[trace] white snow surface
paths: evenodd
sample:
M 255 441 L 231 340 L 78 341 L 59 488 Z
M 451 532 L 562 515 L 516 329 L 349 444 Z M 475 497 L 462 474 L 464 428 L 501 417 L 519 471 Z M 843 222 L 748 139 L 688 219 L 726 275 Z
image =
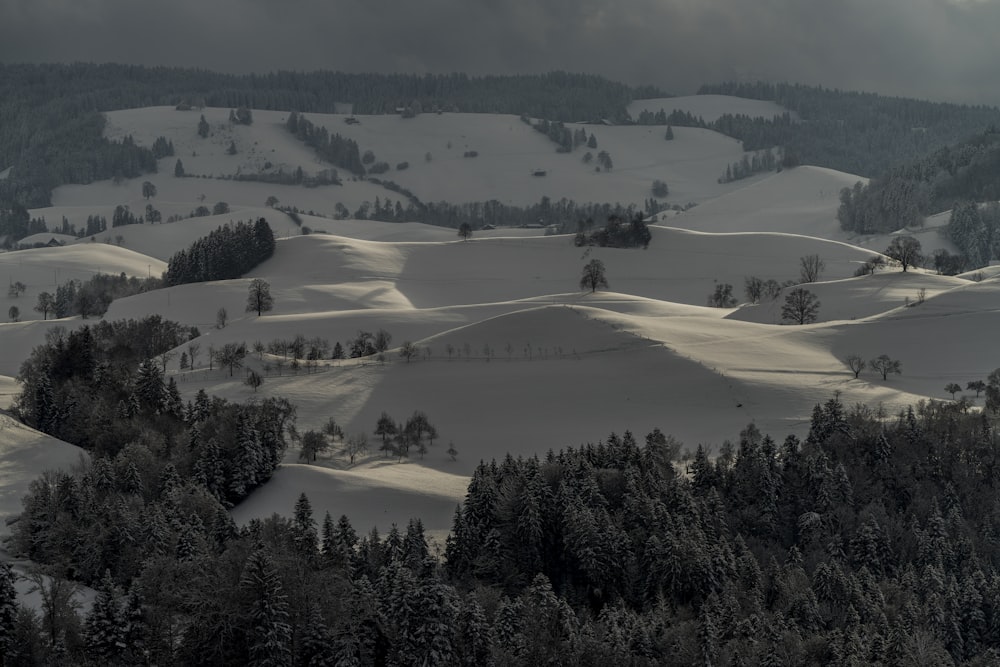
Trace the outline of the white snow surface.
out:
M 858 177 L 806 166 L 722 186 L 715 181 L 742 154 L 736 142 L 709 131 L 678 128 L 675 142 L 662 141 L 662 128 L 583 126 L 615 160 L 612 173 L 595 173 L 574 154 L 556 154 L 553 143 L 513 116 L 426 114 L 407 120 L 394 116 L 359 116 L 359 125 L 346 125 L 343 116 L 308 114 L 314 123 L 353 138 L 391 164 L 409 160 L 410 168 L 385 174 L 425 200 L 535 202 L 541 197 L 641 203 L 653 178 L 664 178 L 672 188 L 668 202 L 701 204 L 651 226 L 653 239 L 647 250 L 575 247 L 572 236 L 543 236 L 542 230 L 498 228 L 461 242 L 452 230 L 413 223 L 399 224 L 303 216 L 304 225 L 323 232 L 302 237 L 288 216 L 263 206 L 268 196 L 327 215 L 338 200 L 353 210 L 364 199 L 396 195 L 367 182 L 344 179 L 344 185 L 313 189 L 171 175 L 177 157 L 191 174 L 224 175 L 270 168 L 317 170 L 327 168 L 280 127 L 287 113 L 255 111 L 251 127 L 229 127 L 228 110 L 205 109 L 214 134 L 203 140 L 194 133 L 199 113 L 157 108 L 109 113 L 111 137 L 129 133 L 143 145 L 162 135 L 173 141 L 178 155 L 161 161 L 154 204 L 165 216 L 227 200 L 232 214 L 115 228 L 93 242 L 0 255 L 0 268 L 30 288 L 17 302 L 25 322 L 0 324 L 0 396 L 9 403 L 20 364 L 51 326 L 81 327 L 79 318 L 42 323 L 32 309 L 37 293 L 68 277 L 85 278 L 97 271 L 155 276 L 172 254 L 227 221 L 266 216 L 280 237 L 274 257 L 240 279 L 174 287 L 115 301 L 108 319 L 159 315 L 199 328 L 202 353 L 195 370 L 180 371 L 176 357 L 169 368 L 186 399 L 201 389 L 235 401 L 253 399 L 254 391 L 226 372 L 206 369 L 208 347 L 307 336 L 345 343 L 360 331 L 388 330 L 393 342 L 384 359 L 320 361 L 317 368 L 292 371 L 281 357 L 251 354 L 245 365 L 266 375 L 258 395 L 286 397 L 298 406 L 298 430 L 318 429 L 331 416 L 350 434 L 367 433 L 372 450 L 353 465 L 335 451 L 306 466 L 292 450 L 272 480 L 233 511 L 239 522 L 291 511 L 299 494 L 306 491 L 317 513 L 347 514 L 359 530 L 387 529 L 417 515 L 434 535 L 447 531 L 473 468 L 483 459 L 536 455 L 630 430 L 640 439 L 656 426 L 693 448 L 702 443 L 716 448 L 751 422 L 777 438 L 806 434 L 812 407 L 839 392 L 844 403 L 882 403 L 892 412 L 927 397 L 945 400 L 944 384 L 983 378 L 1000 364 L 993 339 L 1000 326 L 1000 271 L 993 267 L 952 278 L 892 268 L 872 276 L 854 277 L 857 267 L 891 238 L 849 239 L 836 223 L 837 193 Z M 821 300 L 819 322 L 803 326 L 780 325 L 780 301 L 727 309 L 708 308 L 706 300 L 717 284 L 730 284 L 739 299 L 747 275 L 780 282 L 798 279 L 800 256 L 819 254 L 826 265 L 819 282 L 807 285 Z M 96 212 L 109 217 L 117 203 L 142 211 L 141 180 L 59 188 L 53 208 L 31 212 L 54 222 L 64 215 L 77 225 Z M 417 453 L 402 462 L 381 457 L 373 428 L 382 411 L 402 421 L 416 410 L 424 410 L 441 435 L 422 459 Z M 903 374 L 884 381 L 867 371 L 856 380 L 842 360 L 854 352 L 868 359 L 886 352 L 902 362 Z M 245 311 L 247 285 L 253 277 L 270 282 L 275 309 L 260 316 Z M 605 263 L 609 287 L 592 294 L 579 290 L 580 268 L 595 257 Z M 743 101 L 704 96 L 684 99 L 735 113 L 782 113 Z M 0 430 L 3 460 L 23 460 L 26 445 Z M 429 351 L 408 363 L 397 352 L 407 340 Z M 37 476 L 48 461 L 34 459 L 16 476 Z M 214 328 L 220 306 L 231 315 L 228 327 Z M 941 220 L 931 220 L 923 240 L 929 246 Z M 235 157 L 225 154 L 230 141 L 238 143 Z M 451 442 L 459 453 L 454 461 L 445 452 Z M 462 158 L 464 150 L 479 150 L 478 158 Z

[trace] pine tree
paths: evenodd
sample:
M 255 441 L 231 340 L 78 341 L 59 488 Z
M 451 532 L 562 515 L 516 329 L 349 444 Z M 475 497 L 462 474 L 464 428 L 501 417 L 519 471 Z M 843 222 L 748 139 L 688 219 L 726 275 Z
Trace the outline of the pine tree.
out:
M 313 510 L 306 494 L 302 492 L 295 505 L 293 523 L 296 548 L 300 554 L 309 557 L 316 555 L 318 551 L 318 541 L 316 531 L 316 523 L 313 517 Z
M 13 643 L 15 636 L 15 628 L 17 620 L 17 592 L 15 586 L 16 576 L 10 563 L 4 560 L 0 562 L 0 656 L 7 655 L 9 650 L 14 648 Z
M 337 659 L 333 636 L 324 619 L 318 603 L 310 606 L 305 625 L 302 631 L 299 654 L 300 663 L 311 667 L 339 667 L 340 663 Z
M 247 639 L 249 646 L 250 664 L 261 667 L 287 667 L 292 663 L 291 643 L 292 635 L 287 598 L 272 560 L 263 547 L 257 547 L 248 558 L 240 581 L 240 587 L 246 596 L 245 610 L 247 617 Z
M 126 649 L 123 616 L 117 591 L 109 571 L 106 571 L 99 585 L 99 590 L 85 624 L 85 632 L 87 652 L 100 663 L 105 665 L 118 664 L 123 657 Z

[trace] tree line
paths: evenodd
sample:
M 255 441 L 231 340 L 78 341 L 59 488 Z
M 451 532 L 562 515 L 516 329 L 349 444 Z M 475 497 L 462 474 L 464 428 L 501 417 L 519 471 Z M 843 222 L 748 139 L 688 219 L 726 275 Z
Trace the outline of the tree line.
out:
M 399 106 L 481 113 L 527 114 L 564 121 L 605 118 L 621 119 L 636 92 L 648 93 L 597 76 L 559 72 L 537 75 L 471 77 L 464 74 L 433 75 L 359 74 L 325 71 L 307 73 L 288 71 L 257 75 L 216 74 L 205 70 L 126 65 L 77 63 L 73 64 L 0 64 L 0 117 L 7 119 L 0 131 L 0 169 L 14 167 L 9 177 L 0 181 L 0 210 L 17 203 L 27 207 L 50 206 L 52 189 L 66 183 L 87 183 L 106 178 L 133 178 L 156 170 L 156 158 L 171 155 L 169 144 L 152 147 L 138 147 L 130 137 L 114 143 L 103 137 L 105 111 L 165 104 L 187 109 L 208 106 L 231 108 L 238 123 L 249 118 L 240 114 L 244 109 L 295 109 L 301 112 L 334 113 L 342 103 L 351 104 L 355 113 L 391 113 Z
M 265 218 L 259 218 L 255 223 L 241 221 L 226 224 L 193 243 L 189 249 L 179 251 L 172 256 L 163 277 L 166 287 L 188 283 L 239 278 L 273 255 L 275 244 L 274 235 Z
M 1000 596 L 996 536 L 996 407 L 974 414 L 957 404 L 927 401 L 893 415 L 859 404 L 848 408 L 837 396 L 814 408 L 807 437 L 775 441 L 751 424 L 713 455 L 704 445 L 691 452 L 656 428 L 639 441 L 628 431 L 591 444 L 482 463 L 475 469 L 465 500 L 457 509 L 442 561 L 433 557 L 420 520 L 359 536 L 348 517 L 315 516 L 309 498 L 302 493 L 287 519 L 276 514 L 239 528 L 205 485 L 212 471 L 187 467 L 219 438 L 216 431 L 199 421 L 199 406 L 218 404 L 199 395 L 172 446 L 153 436 L 112 453 L 99 453 L 80 474 L 48 474 L 33 483 L 12 543 L 52 574 L 70 575 L 99 589 L 96 603 L 82 620 L 69 604 L 63 583 L 33 577 L 44 594 L 39 614 L 16 607 L 9 565 L 0 570 L 0 627 L 0 642 L 12 664 L 40 664 L 55 659 L 110 664 L 141 660 L 161 664 L 607 665 L 774 664 L 991 664 L 1000 652 Z M 232 405 L 230 428 L 246 433 L 247 412 Z
M 938 149 L 963 141 L 1000 123 L 1000 109 L 995 107 L 948 104 L 786 83 L 779 84 L 742 82 L 729 82 L 702 86 L 697 93 L 730 95 L 775 102 L 797 115 L 797 120 L 786 114 L 768 118 L 726 114 L 706 126 L 742 141 L 747 151 L 783 146 L 786 160 L 822 166 L 870 177 L 886 174 L 898 164 L 919 159 Z M 671 118 L 672 124 L 676 126 L 684 123 Z

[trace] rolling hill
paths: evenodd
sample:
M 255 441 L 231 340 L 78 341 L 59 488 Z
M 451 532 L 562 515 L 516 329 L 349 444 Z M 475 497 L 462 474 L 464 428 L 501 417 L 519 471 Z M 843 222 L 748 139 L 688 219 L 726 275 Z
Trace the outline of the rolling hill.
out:
M 231 180 L 233 175 L 329 169 L 283 128 L 283 112 L 255 111 L 252 126 L 230 126 L 225 109 L 204 109 L 213 133 L 204 140 L 195 133 L 199 114 L 158 107 L 108 113 L 110 137 L 129 135 L 145 146 L 161 135 L 174 143 L 176 156 L 161 159 L 153 206 L 177 222 L 122 226 L 70 245 L 0 254 L 0 267 L 27 292 L 1 305 L 20 304 L 23 322 L 0 324 L 0 394 L 11 397 L 20 363 L 51 328 L 86 325 L 77 317 L 42 322 L 31 307 L 40 292 L 70 278 L 85 280 L 96 272 L 157 275 L 172 255 L 227 221 L 267 217 L 279 237 L 275 255 L 242 278 L 152 291 L 114 301 L 106 318 L 138 318 L 154 313 L 199 329 L 202 358 L 194 370 L 181 370 L 175 357 L 167 368 L 186 400 L 200 390 L 242 402 L 256 395 L 239 377 L 205 365 L 209 347 L 304 337 L 344 343 L 362 331 L 387 330 L 393 343 L 382 359 L 317 360 L 316 367 L 294 370 L 281 353 L 251 354 L 244 364 L 265 377 L 257 396 L 285 396 L 298 407 L 298 430 L 317 429 L 331 417 L 350 434 L 367 433 L 373 450 L 353 466 L 336 453 L 305 466 L 291 450 L 275 478 L 233 511 L 239 522 L 290 511 L 300 492 L 307 492 L 317 513 L 349 514 L 360 529 L 400 524 L 415 513 L 440 537 L 465 491 L 468 476 L 481 459 L 536 455 L 630 430 L 639 438 L 657 427 L 693 448 L 702 443 L 715 449 L 751 422 L 776 437 L 806 434 L 812 407 L 839 392 L 845 403 L 883 404 L 890 413 L 924 398 L 945 399 L 944 384 L 983 378 L 998 364 L 988 333 L 997 329 L 998 277 L 979 281 L 891 269 L 873 276 L 853 277 L 857 268 L 889 239 L 849 239 L 836 225 L 837 191 L 859 179 L 853 175 L 807 166 L 720 185 L 718 177 L 743 154 L 738 143 L 708 130 L 677 128 L 674 141 L 664 141 L 660 127 L 581 125 L 615 161 L 613 170 L 599 172 L 581 160 L 586 148 L 558 154 L 553 143 L 515 116 L 458 114 L 358 116 L 359 123 L 344 124 L 345 116 L 309 114 L 310 121 L 344 135 L 389 164 L 410 163 L 385 175 L 424 201 L 534 203 L 543 198 L 641 204 L 655 178 L 667 181 L 671 192 L 664 203 L 698 206 L 657 218 L 648 250 L 575 247 L 572 235 L 545 235 L 544 228 L 476 230 L 469 241 L 458 240 L 454 229 L 419 224 L 331 218 L 338 203 L 353 211 L 365 201 L 400 195 L 341 171 L 342 184 L 308 188 Z M 800 257 L 817 253 L 826 265 L 821 281 L 808 286 L 822 301 L 818 323 L 801 326 L 780 325 L 780 301 L 723 309 L 706 307 L 716 284 L 730 284 L 739 299 L 747 275 L 783 282 L 798 279 Z M 141 179 L 57 188 L 53 207 L 31 213 L 79 225 L 90 214 L 109 216 L 118 204 L 142 211 Z M 425 411 L 441 436 L 426 454 L 401 462 L 381 456 L 372 430 L 382 411 L 402 420 L 417 410 Z M 716 96 L 668 102 L 699 114 L 782 112 L 773 105 Z M 884 382 L 869 371 L 856 380 L 842 360 L 854 352 L 868 358 L 885 353 L 901 360 L 904 374 Z M 262 316 L 245 313 L 247 286 L 254 277 L 269 282 L 276 305 Z M 610 287 L 592 294 L 578 290 L 581 267 L 592 258 L 604 262 Z M 305 212 L 298 221 L 263 204 L 270 195 Z M 229 214 L 186 218 L 196 207 L 226 201 Z M 18 468 L 18 480 L 69 460 L 33 460 L 31 470 Z M 397 354 L 404 341 L 423 351 L 409 363 Z M 214 328 L 219 307 L 230 313 L 226 328 Z M 9 497 L 23 491 L 9 479 L 1 491 Z M 178 158 L 188 177 L 172 176 Z M 455 461 L 445 453 L 449 442 L 458 450 Z M 925 247 L 936 237 L 929 225 Z

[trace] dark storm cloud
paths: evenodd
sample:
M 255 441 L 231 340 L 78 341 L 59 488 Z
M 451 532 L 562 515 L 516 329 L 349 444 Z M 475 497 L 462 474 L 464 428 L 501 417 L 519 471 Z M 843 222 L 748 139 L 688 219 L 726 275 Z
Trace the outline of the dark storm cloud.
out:
M 689 92 L 705 81 L 764 78 L 960 101 L 1000 103 L 1000 51 L 994 39 L 1000 32 L 1000 0 L 476 0 L 43 0 L 3 0 L 0 4 L 0 59 L 4 62 L 45 61 L 106 61 L 192 66 L 236 72 L 326 68 L 353 71 L 512 73 L 559 69 L 598 73 L 631 83 L 653 83 L 677 92 Z

